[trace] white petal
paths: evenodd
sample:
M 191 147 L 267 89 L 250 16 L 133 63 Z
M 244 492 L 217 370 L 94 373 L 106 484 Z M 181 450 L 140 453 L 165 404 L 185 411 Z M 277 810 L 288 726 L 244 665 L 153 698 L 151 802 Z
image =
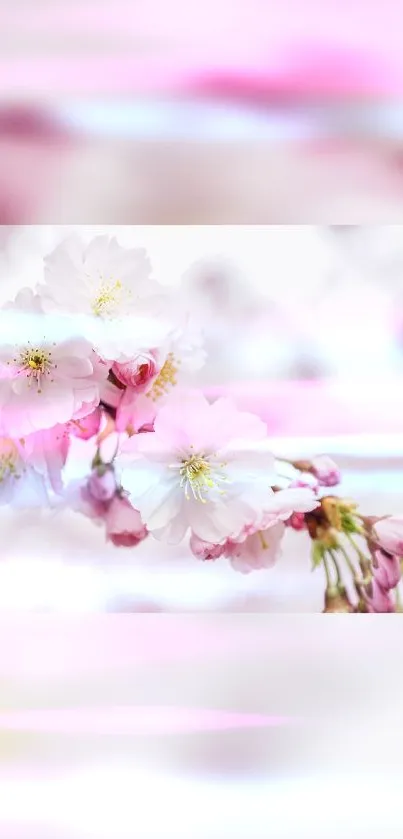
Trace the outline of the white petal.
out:
M 138 508 L 142 518 L 147 527 L 151 532 L 167 525 L 180 511 L 182 507 L 183 499 L 182 492 L 174 479 L 166 482 L 161 481 L 148 492 L 138 500 Z
M 186 518 L 185 518 L 180 511 L 175 517 L 170 519 L 166 526 L 157 530 L 153 530 L 152 534 L 154 538 L 167 544 L 174 545 L 178 545 L 184 538 L 188 529 Z

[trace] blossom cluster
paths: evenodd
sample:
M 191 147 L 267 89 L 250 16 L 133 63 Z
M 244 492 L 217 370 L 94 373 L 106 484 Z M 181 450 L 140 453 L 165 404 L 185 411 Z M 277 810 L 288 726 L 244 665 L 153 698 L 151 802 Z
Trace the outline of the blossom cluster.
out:
M 0 310 L 0 505 L 61 507 L 65 505 L 104 525 L 106 539 L 115 546 L 133 548 L 149 537 L 174 546 L 187 539 L 190 555 L 204 561 L 228 560 L 234 569 L 243 573 L 271 567 L 280 557 L 286 530 L 299 531 L 311 539 L 313 564 L 322 566 L 325 577 L 325 611 L 383 612 L 400 610 L 399 591 L 403 550 L 403 527 L 400 518 L 364 519 L 354 503 L 328 493 L 341 480 L 337 465 L 325 454 L 308 461 L 286 461 L 290 474 L 285 478 L 274 452 L 267 425 L 258 416 L 239 410 L 230 398 L 207 399 L 202 392 L 185 387 L 183 376 L 199 369 L 205 358 L 202 338 L 174 292 L 155 281 L 150 260 L 144 248 L 122 248 L 114 238 L 100 236 L 87 243 L 72 235 L 44 258 L 42 279 L 36 288 L 24 288 Z M 65 469 L 74 439 L 88 444 L 88 467 L 85 479 L 65 481 Z M 105 458 L 104 443 L 109 439 L 114 441 L 113 455 Z M 341 561 L 351 578 L 347 587 L 342 574 Z

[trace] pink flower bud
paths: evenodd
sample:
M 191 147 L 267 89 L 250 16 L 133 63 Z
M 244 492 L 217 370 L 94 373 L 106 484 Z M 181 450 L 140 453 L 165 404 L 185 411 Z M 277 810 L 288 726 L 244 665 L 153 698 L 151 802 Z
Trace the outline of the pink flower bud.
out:
M 225 549 L 225 545 L 217 545 L 206 542 L 202 540 L 193 533 L 192 532 L 190 539 L 190 548 L 195 557 L 202 560 L 213 560 L 217 559 L 223 555 Z
M 303 530 L 306 526 L 305 521 L 305 517 L 304 513 L 294 512 L 290 517 L 286 523 L 293 529 L 297 531 Z
M 95 469 L 90 476 L 88 482 L 88 492 L 95 500 L 104 502 L 112 499 L 116 492 L 116 482 L 113 469 L 108 468 L 104 470 Z
M 125 496 L 115 495 L 108 508 L 105 519 L 106 525 L 106 533 L 107 541 L 111 541 L 115 546 L 132 547 L 137 545 L 147 537 L 148 532 L 141 519 L 140 514 L 130 503 Z
M 156 352 L 152 351 L 150 353 L 138 355 L 129 361 L 121 363 L 115 362 L 112 366 L 112 371 L 116 378 L 124 385 L 133 389 L 138 393 L 146 391 L 149 385 L 159 371 Z
M 403 556 L 403 516 L 391 516 L 380 520 L 374 525 L 374 531 L 381 547 L 386 551 L 391 554 L 399 557 Z
M 392 555 L 383 550 L 376 550 L 373 562 L 373 570 L 374 578 L 385 591 L 395 588 L 399 582 L 401 577 L 401 571 L 399 559 L 394 555 Z
M 331 458 L 326 455 L 321 455 L 314 458 L 312 462 L 313 473 L 321 486 L 332 487 L 340 483 L 341 475 L 340 471 L 335 462 Z
M 370 612 L 379 613 L 389 613 L 395 611 L 395 606 L 389 592 L 384 589 L 375 578 L 374 578 L 370 584 L 366 587 L 367 600 L 369 609 Z

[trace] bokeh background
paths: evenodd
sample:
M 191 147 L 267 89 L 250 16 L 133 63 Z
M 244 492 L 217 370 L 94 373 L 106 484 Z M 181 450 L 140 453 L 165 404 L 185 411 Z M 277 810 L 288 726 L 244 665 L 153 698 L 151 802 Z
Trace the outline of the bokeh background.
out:
M 293 0 L 285 5 L 279 0 L 224 0 L 187 4 L 179 0 L 118 0 L 113 4 L 90 0 L 73 0 L 68 5 L 60 0 L 1 0 L 0 109 L 0 220 L 4 223 L 22 222 L 127 223 L 252 223 L 305 222 L 350 223 L 403 220 L 402 131 L 403 63 L 400 40 L 401 0 L 358 0 L 352 5 L 343 0 Z
M 70 618 L 40 617 L 1 620 L 0 827 L 6 839 L 188 839 L 267 839 L 339 839 L 347 830 L 352 839 L 401 839 L 402 726 L 401 719 L 400 616 L 369 616 L 362 621 L 353 616 L 192 616 L 144 615 Z

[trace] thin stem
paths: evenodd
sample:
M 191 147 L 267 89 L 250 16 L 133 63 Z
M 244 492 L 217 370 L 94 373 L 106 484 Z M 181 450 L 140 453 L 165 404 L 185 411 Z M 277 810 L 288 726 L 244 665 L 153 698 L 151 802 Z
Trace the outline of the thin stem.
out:
M 327 589 L 332 587 L 332 583 L 330 573 L 328 561 L 325 553 L 323 556 L 323 564 L 326 580 L 326 585 Z
M 401 593 L 400 589 L 400 585 L 398 584 L 395 589 L 395 594 L 396 612 L 403 612 L 403 605 Z
M 98 444 L 97 449 L 95 455 L 90 466 L 94 469 L 104 464 L 103 463 L 100 453 L 100 448 Z
M 329 549 L 329 553 L 331 557 L 335 569 L 337 580 L 337 585 L 339 586 L 343 585 L 343 581 L 342 578 L 339 564 L 335 553 L 333 549 Z
M 368 575 L 370 567 L 370 562 L 368 558 L 361 550 L 359 546 L 358 546 L 350 533 L 345 533 L 348 539 L 353 548 L 356 552 L 359 558 L 359 562 L 362 574 L 365 579 Z
M 114 453 L 109 462 L 108 460 L 109 465 L 112 465 L 114 462 L 119 450 L 120 442 L 120 437 L 118 434 Z
M 363 582 L 359 578 L 356 570 L 349 556 L 347 551 L 343 545 L 339 543 L 339 549 L 342 553 L 346 562 L 348 568 L 351 574 L 356 593 L 359 600 L 359 602 L 365 602 L 362 591 Z
M 98 435 L 97 442 L 98 448 L 102 442 L 115 431 L 115 423 L 113 417 L 108 414 L 106 416 L 106 423 L 105 427 Z
M 345 548 L 342 544 L 339 544 L 339 549 L 342 553 L 354 581 L 356 581 L 357 577 L 357 572 Z

